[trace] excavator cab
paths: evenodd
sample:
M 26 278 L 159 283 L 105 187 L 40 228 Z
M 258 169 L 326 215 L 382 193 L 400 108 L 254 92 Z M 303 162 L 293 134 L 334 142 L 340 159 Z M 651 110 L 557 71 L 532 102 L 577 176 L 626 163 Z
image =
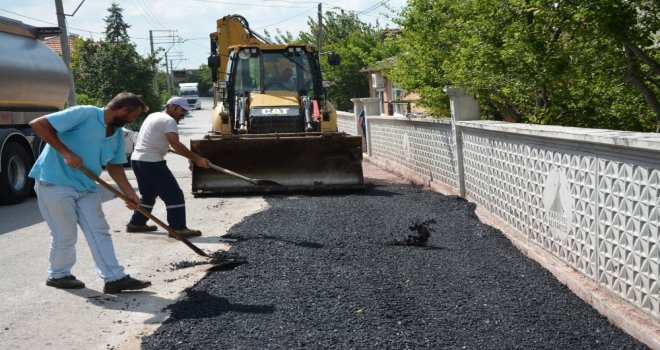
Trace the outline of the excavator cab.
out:
M 225 110 L 236 112 L 228 116 L 232 123 L 232 131 L 240 134 L 288 133 L 311 131 L 323 131 L 336 132 L 336 123 L 323 125 L 320 119 L 320 111 L 308 111 L 313 120 L 284 121 L 279 123 L 273 123 L 281 115 L 304 117 L 299 109 L 311 109 L 313 104 L 320 108 L 319 102 L 324 100 L 319 68 L 315 56 L 316 52 L 304 47 L 284 46 L 280 48 L 271 48 L 264 50 L 253 47 L 242 48 L 230 54 L 227 78 L 227 86 L 223 101 Z M 309 107 L 304 105 L 308 99 Z M 251 108 L 248 115 L 248 105 Z
M 229 55 L 226 79 L 230 88 L 239 91 L 258 91 L 263 92 L 267 91 L 282 90 L 293 92 L 298 92 L 302 95 L 311 95 L 316 96 L 320 88 L 314 85 L 320 82 L 319 68 L 316 64 L 315 51 L 310 51 L 303 46 L 286 46 L 285 48 L 276 50 L 262 50 L 258 48 L 243 48 Z

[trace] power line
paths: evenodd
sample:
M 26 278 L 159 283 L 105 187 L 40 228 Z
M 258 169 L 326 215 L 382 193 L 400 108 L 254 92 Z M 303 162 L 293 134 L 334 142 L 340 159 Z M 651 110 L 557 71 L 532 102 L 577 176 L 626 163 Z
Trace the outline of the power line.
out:
M 222 1 L 212 0 L 194 0 L 192 1 L 200 2 L 213 3 L 229 5 L 233 5 L 246 6 L 246 4 L 244 3 L 239 3 Z M 273 8 L 271 7 L 288 8 L 301 8 L 301 6 L 276 5 L 266 5 L 252 4 L 249 6 L 258 7 L 266 7 Z M 293 1 L 292 3 L 307 3 L 305 2 L 297 2 Z M 314 2 L 315 4 L 319 2 Z
M 151 5 L 148 1 L 140 0 L 132 0 L 134 4 L 138 2 L 142 5 L 137 5 L 137 8 L 138 7 L 143 10 L 143 11 L 152 23 L 159 27 L 166 29 L 168 26 L 163 23 L 160 18 L 153 9 Z
M 315 10 L 315 8 L 309 8 L 295 15 L 284 19 L 280 21 L 263 26 L 258 28 L 254 28 L 254 30 L 258 30 L 274 26 L 281 23 L 288 21 L 291 19 L 298 17 L 310 11 L 311 10 Z
M 290 3 L 299 4 L 318 4 L 318 1 L 305 1 L 287 0 L 260 0 L 264 2 L 269 2 L 273 1 Z
M 356 13 L 357 15 L 364 14 L 365 14 L 378 8 L 384 5 L 385 1 L 379 1 L 379 2 L 373 5 L 366 9 Z
M 55 26 L 59 26 L 57 25 L 59 24 L 51 22 L 27 16 L 17 13 L 4 9 L 0 9 L 2 11 L 21 17 L 36 21 Z M 70 30 L 82 32 L 87 32 L 87 33 L 103 35 L 105 33 L 87 30 L 73 27 L 68 26 L 66 27 Z
M 42 20 L 27 16 L 16 13 L 5 9 L 0 9 L 2 11 L 4 11 L 11 14 L 26 18 L 40 22 L 56 26 L 58 25 L 55 23 L 50 22 Z

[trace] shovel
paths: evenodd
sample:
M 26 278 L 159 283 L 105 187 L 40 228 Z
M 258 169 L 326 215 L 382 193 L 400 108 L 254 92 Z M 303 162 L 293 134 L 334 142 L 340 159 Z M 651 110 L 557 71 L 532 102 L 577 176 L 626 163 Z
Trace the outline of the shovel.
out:
M 258 179 L 250 178 L 246 176 L 237 173 L 225 168 L 221 167 L 209 162 L 209 166 L 210 168 L 238 178 L 258 186 L 263 186 L 282 187 L 283 185 L 274 181 L 270 180 Z M 175 151 L 169 148 L 169 152 L 181 155 Z
M 284 186 L 274 181 L 270 180 L 258 179 L 250 178 L 246 176 L 239 174 L 225 168 L 221 167 L 209 162 L 209 166 L 210 168 L 227 174 L 236 177 L 253 184 L 259 186 L 274 186 L 279 187 Z
M 136 210 L 147 217 L 167 231 L 172 236 L 181 241 L 198 254 L 205 257 L 215 260 L 219 258 L 205 252 L 201 249 L 176 232 L 176 230 L 170 227 L 139 205 Z M 88 176 L 93 179 L 105 188 L 126 202 L 132 202 L 127 196 L 107 183 L 96 175 L 84 167 L 79 169 Z

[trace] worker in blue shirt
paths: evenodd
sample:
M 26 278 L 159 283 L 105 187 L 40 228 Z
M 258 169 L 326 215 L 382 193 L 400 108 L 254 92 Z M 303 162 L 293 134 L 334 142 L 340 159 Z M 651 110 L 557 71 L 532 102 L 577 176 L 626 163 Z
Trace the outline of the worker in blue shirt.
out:
M 125 204 L 131 209 L 136 209 L 140 202 L 139 198 L 128 181 L 122 164 L 127 163 L 121 126 L 132 122 L 149 109 L 139 96 L 125 92 L 117 95 L 103 108 L 92 106 L 77 106 L 37 118 L 30 122 L 31 129 L 47 144 L 28 175 L 35 179 L 35 189 L 38 199 L 38 206 L 50 230 L 51 238 L 47 285 L 64 289 L 82 288 L 86 285 L 72 275 L 71 270 L 76 260 L 77 228 L 81 228 L 89 247 L 98 273 L 105 282 L 103 293 L 118 293 L 125 290 L 135 290 L 148 287 L 152 283 L 133 278 L 126 274 L 117 260 L 109 231 L 109 227 L 102 210 L 102 202 L 96 182 L 78 169 L 84 167 L 99 176 L 104 165 L 108 173 L 122 191 L 131 200 Z

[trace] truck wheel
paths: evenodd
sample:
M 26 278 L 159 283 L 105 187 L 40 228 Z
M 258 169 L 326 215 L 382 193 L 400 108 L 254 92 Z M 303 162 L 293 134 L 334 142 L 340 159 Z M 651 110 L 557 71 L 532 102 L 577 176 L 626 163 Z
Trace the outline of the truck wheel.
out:
M 35 135 L 32 144 L 32 149 L 35 159 L 38 158 L 41 153 L 45 147 L 47 143 L 40 138 L 40 137 Z
M 33 186 L 34 180 L 28 177 L 32 164 L 31 159 L 25 150 L 19 145 L 15 143 L 8 142 L 2 151 L 1 163 L 2 169 L 0 173 L 0 203 L 5 204 L 15 204 L 24 201 L 28 196 Z

